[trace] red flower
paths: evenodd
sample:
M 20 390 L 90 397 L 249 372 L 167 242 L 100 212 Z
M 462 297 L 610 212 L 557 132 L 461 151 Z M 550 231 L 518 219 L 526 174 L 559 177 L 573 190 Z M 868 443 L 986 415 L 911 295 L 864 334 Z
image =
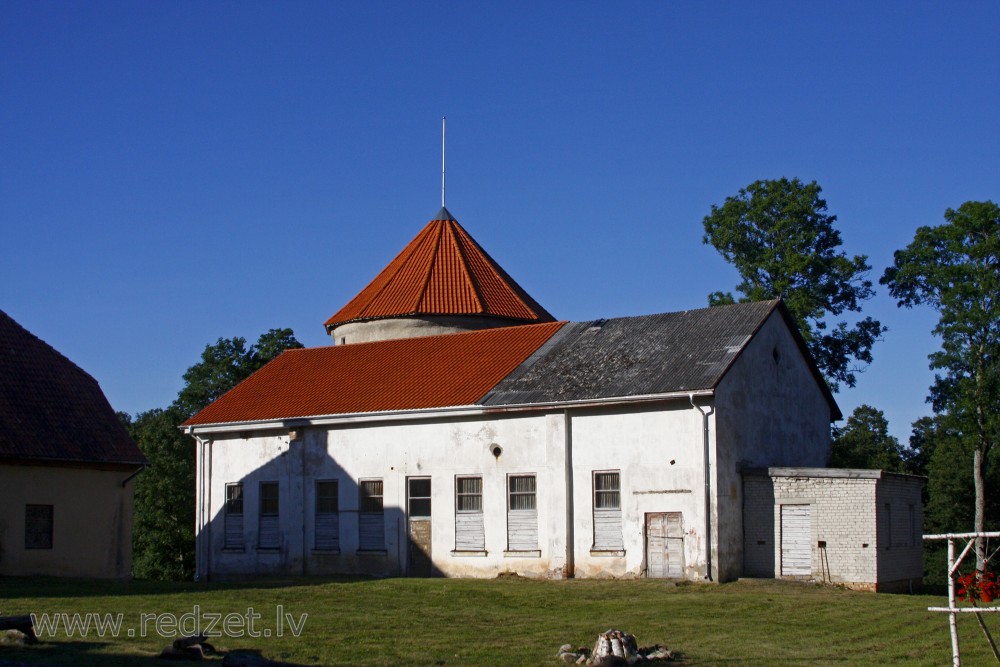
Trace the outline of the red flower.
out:
M 1000 585 L 997 581 L 996 574 L 989 570 L 976 570 L 970 573 L 956 578 L 957 589 L 956 594 L 959 600 L 974 602 L 978 601 L 988 604 L 1000 596 Z

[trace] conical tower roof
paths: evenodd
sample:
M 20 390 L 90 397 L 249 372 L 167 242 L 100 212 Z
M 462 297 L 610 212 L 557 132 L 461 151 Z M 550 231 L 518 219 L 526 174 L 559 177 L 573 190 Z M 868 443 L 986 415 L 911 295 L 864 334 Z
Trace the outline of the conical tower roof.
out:
M 325 322 L 328 333 L 335 327 L 351 322 L 393 318 L 429 316 L 463 316 L 497 318 L 523 323 L 551 322 L 555 319 L 522 289 L 479 245 L 459 224 L 449 211 L 444 207 L 423 229 L 358 295 Z

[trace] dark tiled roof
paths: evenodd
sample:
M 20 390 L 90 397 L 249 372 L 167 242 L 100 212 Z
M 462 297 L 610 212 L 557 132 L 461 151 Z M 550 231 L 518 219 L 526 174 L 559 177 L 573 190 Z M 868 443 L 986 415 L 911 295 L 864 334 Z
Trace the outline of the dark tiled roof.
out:
M 714 389 L 751 338 L 775 310 L 780 312 L 794 332 L 794 325 L 780 301 L 766 301 L 677 312 L 568 325 L 541 350 L 501 382 L 481 400 L 481 404 L 492 406 L 587 400 Z M 840 413 L 823 380 L 813 367 L 813 373 L 826 395 L 834 413 Z M 801 338 L 796 335 L 800 348 L 805 352 Z
M 471 405 L 521 363 L 561 327 L 561 322 L 481 330 L 472 332 L 285 351 L 281 355 L 190 419 L 184 425 L 216 424 L 330 415 Z
M 522 289 L 478 244 L 446 210 L 442 209 L 437 219 L 433 220 L 353 299 L 325 322 L 327 329 L 352 321 L 423 315 L 452 315 L 496 317 L 529 323 L 551 322 L 555 319 Z
M 88 374 L 50 346 L 22 327 L 5 313 L 0 310 L 0 460 L 34 462 L 133 465 L 144 464 L 146 460 L 119 421 L 96 381 Z

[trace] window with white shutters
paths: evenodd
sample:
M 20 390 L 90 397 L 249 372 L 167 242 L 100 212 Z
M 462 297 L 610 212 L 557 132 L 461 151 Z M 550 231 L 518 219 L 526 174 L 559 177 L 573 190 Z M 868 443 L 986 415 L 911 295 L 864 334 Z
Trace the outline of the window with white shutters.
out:
M 385 551 L 385 533 L 383 495 L 383 480 L 360 480 L 359 485 L 360 498 L 359 507 L 359 551 Z
M 456 478 L 456 516 L 455 520 L 456 532 L 456 551 L 485 551 L 485 540 L 482 489 L 482 478 L 478 476 L 461 476 Z
M 260 500 L 258 545 L 259 549 L 278 549 L 280 545 L 279 518 L 279 487 L 277 482 L 261 482 L 260 487 Z
M 538 529 L 536 495 L 536 476 L 532 474 L 508 476 L 508 500 L 507 523 L 508 551 L 533 551 L 538 549 Z
M 337 480 L 317 480 L 316 485 L 315 510 L 315 549 L 322 551 L 338 551 L 340 547 L 339 536 L 339 485 Z
M 241 550 L 245 548 L 244 539 L 243 483 L 228 483 L 226 487 L 226 492 L 224 512 L 224 539 L 223 548 Z
M 620 471 L 602 471 L 593 473 L 593 499 L 594 543 L 593 550 L 598 551 L 624 551 L 622 527 L 622 517 L 620 491 Z

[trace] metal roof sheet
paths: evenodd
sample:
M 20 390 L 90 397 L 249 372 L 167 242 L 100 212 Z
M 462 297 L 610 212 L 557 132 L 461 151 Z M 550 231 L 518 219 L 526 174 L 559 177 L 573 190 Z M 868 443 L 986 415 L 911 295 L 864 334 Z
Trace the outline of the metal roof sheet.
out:
M 493 406 L 585 400 L 713 389 L 750 339 L 777 306 L 777 300 L 668 313 L 570 324 L 547 344 L 544 354 L 534 355 L 481 399 L 480 404 Z

